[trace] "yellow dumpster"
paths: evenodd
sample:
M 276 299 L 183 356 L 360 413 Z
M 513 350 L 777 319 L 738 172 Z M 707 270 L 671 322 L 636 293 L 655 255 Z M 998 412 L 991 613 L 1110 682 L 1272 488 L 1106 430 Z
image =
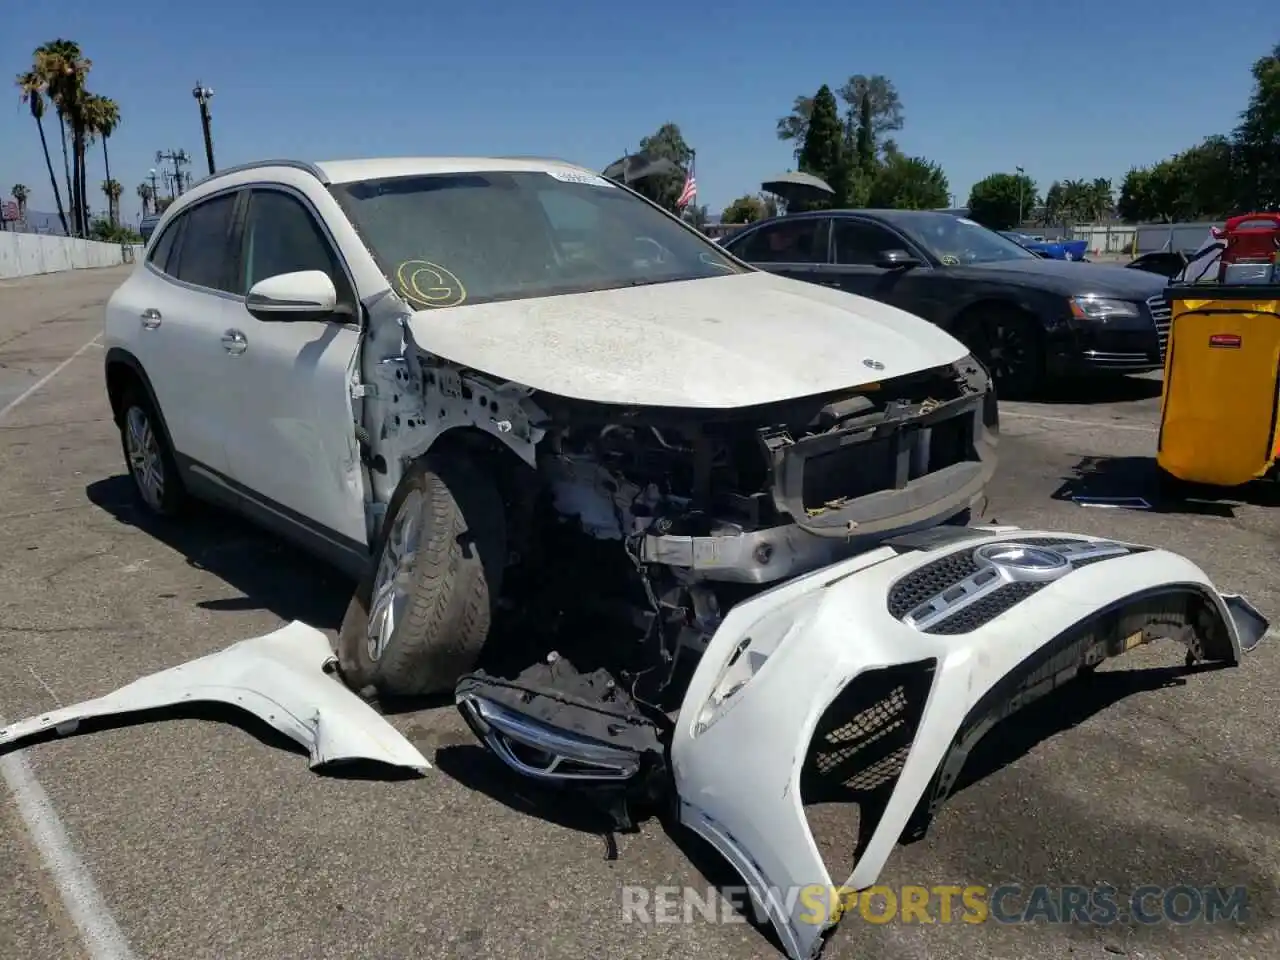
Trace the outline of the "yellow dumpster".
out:
M 1273 473 L 1278 455 L 1277 410 L 1280 399 L 1280 286 L 1269 284 L 1174 284 L 1165 291 L 1173 311 L 1165 361 L 1157 462 L 1163 474 L 1176 480 L 1225 487 L 1237 486 Z

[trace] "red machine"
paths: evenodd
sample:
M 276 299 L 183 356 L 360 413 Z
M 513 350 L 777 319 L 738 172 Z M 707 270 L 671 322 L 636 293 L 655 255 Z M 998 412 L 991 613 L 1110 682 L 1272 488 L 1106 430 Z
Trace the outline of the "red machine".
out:
M 1239 271 L 1232 269 L 1236 264 L 1247 270 L 1273 268 L 1280 263 L 1280 212 L 1243 214 L 1228 219 L 1222 228 L 1213 228 L 1214 238 L 1226 243 L 1220 257 L 1220 281 L 1229 282 L 1229 275 Z

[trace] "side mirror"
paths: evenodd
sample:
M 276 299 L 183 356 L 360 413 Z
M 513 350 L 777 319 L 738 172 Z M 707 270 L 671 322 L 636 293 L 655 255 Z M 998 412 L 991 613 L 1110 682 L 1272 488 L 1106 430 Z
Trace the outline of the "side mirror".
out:
M 876 264 L 880 268 L 888 270 L 906 270 L 919 266 L 922 261 L 903 250 L 889 250 L 881 253 Z
M 253 285 L 246 296 L 246 308 L 251 315 L 263 321 L 280 321 L 317 320 L 326 318 L 334 312 L 337 306 L 337 294 L 332 279 L 322 271 L 312 270 L 280 274 L 266 278 Z

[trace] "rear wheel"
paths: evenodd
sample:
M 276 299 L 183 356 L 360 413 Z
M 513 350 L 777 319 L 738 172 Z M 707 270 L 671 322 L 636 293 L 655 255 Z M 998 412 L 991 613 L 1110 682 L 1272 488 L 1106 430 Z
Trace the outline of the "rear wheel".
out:
M 395 695 L 429 695 L 451 690 L 459 678 L 474 667 L 486 640 L 499 593 L 506 556 L 504 504 L 493 480 L 462 456 L 426 456 L 408 471 L 389 505 L 372 568 L 353 596 L 339 634 L 338 654 L 345 681 L 357 691 L 374 690 Z
M 959 337 L 987 369 L 1002 395 L 1011 396 L 1028 393 L 1042 384 L 1045 366 L 1043 341 L 1040 329 L 1035 318 L 1015 308 L 994 307 L 966 318 L 957 329 Z
M 177 515 L 186 504 L 186 492 L 157 414 L 145 391 L 139 385 L 127 388 L 122 398 L 118 420 L 124 457 L 137 499 L 146 510 L 156 515 L 170 517 Z

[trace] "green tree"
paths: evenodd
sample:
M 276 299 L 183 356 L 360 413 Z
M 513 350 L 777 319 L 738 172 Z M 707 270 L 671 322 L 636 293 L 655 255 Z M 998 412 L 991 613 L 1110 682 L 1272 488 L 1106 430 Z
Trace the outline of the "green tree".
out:
M 640 152 L 652 157 L 670 160 L 682 169 L 687 169 L 694 153 L 685 141 L 678 125 L 668 121 L 652 134 L 640 140 Z M 683 186 L 684 174 L 674 173 L 647 178 L 634 186 L 636 190 L 673 213 Z
M 77 236 L 86 236 L 89 229 L 87 187 L 85 160 L 86 147 L 90 134 L 85 109 L 88 96 L 86 81 L 93 62 L 85 58 L 77 42 L 57 38 L 37 48 L 35 55 L 38 68 L 45 78 L 49 97 L 56 107 L 62 127 L 70 126 L 71 142 L 71 191 L 72 223 Z
M 108 140 L 118 127 L 121 121 L 119 106 L 114 100 L 95 94 L 88 94 L 84 105 L 85 123 L 91 136 L 100 136 L 102 141 L 105 175 L 108 182 L 115 182 L 111 177 L 108 148 Z M 118 194 L 117 203 L 108 211 L 113 224 L 118 223 Z
M 119 182 L 113 179 L 102 181 L 101 188 L 108 201 L 108 219 L 111 226 L 115 227 L 119 222 L 119 202 L 123 192 L 123 187 Z
M 968 202 L 969 215 L 974 220 L 992 229 L 1000 230 L 1009 229 L 1019 224 L 1020 218 L 1037 206 L 1038 196 L 1034 181 L 1024 174 L 993 173 L 972 186 Z
M 1040 222 L 1045 225 L 1065 225 L 1063 187 L 1061 183 L 1055 179 L 1047 190 L 1041 207 Z
M 19 88 L 21 101 L 29 106 L 30 112 L 37 125 L 40 140 L 55 200 L 57 211 L 64 235 L 70 236 L 69 226 L 57 177 L 54 171 L 43 123 L 48 88 L 42 62 L 37 57 L 28 71 L 18 75 L 16 82 Z
M 1107 178 L 1095 178 L 1089 186 L 1087 194 L 1090 218 L 1096 221 L 1102 221 L 1112 217 L 1114 210 L 1114 192 L 1111 180 Z
M 836 100 L 830 88 L 824 84 L 815 95 L 812 113 L 801 152 L 799 164 L 801 170 L 817 176 L 831 184 L 837 193 L 837 203 L 847 191 L 848 170 L 845 164 L 842 130 Z
M 1126 174 L 1121 185 L 1117 202 L 1117 213 L 1120 219 L 1128 223 L 1140 223 L 1152 218 L 1151 183 L 1151 172 L 1148 168 L 1133 167 Z
M 150 183 L 142 182 L 136 187 L 136 192 L 142 203 L 142 215 L 145 216 L 149 215 L 153 196 L 153 189 Z
M 939 166 L 922 158 L 898 156 L 890 158 L 880 167 L 869 190 L 868 203 L 871 207 L 928 210 L 947 207 L 949 199 L 949 184 L 946 176 Z
M 742 224 L 749 223 L 766 218 L 766 206 L 760 197 L 749 195 L 745 195 L 736 199 L 725 208 L 721 216 L 721 222 L 727 224 Z
M 777 121 L 776 130 L 779 139 L 793 143 L 793 154 L 798 163 L 807 133 L 809 123 L 813 108 L 813 97 L 797 96 L 794 101 L 791 112 Z
M 899 95 L 891 81 L 886 77 L 878 74 L 869 76 L 858 74 L 850 77 L 837 93 L 846 106 L 845 122 L 846 146 L 853 147 L 860 142 L 859 137 L 865 137 L 874 157 L 876 144 L 883 143 L 887 134 L 901 130 L 904 124 L 903 110 Z
M 1236 205 L 1239 210 L 1280 210 L 1280 43 L 1269 54 L 1258 59 L 1252 66 L 1254 88 L 1247 106 L 1234 133 L 1235 153 Z

